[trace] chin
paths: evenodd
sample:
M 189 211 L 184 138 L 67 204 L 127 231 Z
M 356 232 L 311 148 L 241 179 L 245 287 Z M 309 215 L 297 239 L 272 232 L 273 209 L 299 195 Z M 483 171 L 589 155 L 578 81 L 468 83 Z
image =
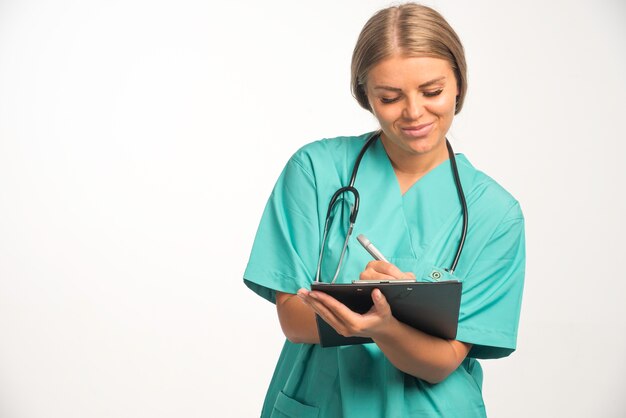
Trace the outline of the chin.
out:
M 409 149 L 412 154 L 420 155 L 422 154 L 426 154 L 432 151 L 434 147 L 430 146 L 421 146 L 417 147 L 413 146 L 410 146 Z
M 428 153 L 432 151 L 438 147 L 439 143 L 434 143 L 428 138 L 424 138 L 422 139 L 413 139 L 406 142 L 407 147 L 412 153 L 419 154 L 423 154 Z
M 395 131 L 391 137 L 387 135 L 387 140 L 397 148 L 401 149 L 404 152 L 411 155 L 423 155 L 438 150 L 442 147 L 445 148 L 445 139 L 438 139 L 436 133 L 437 132 L 431 132 L 428 136 L 417 138 L 409 136 L 400 131 L 401 132 Z

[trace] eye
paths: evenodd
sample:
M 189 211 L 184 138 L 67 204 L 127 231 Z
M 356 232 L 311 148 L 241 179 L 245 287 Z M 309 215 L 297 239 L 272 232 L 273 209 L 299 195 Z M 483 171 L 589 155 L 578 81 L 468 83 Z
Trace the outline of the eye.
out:
M 423 93 L 425 97 L 434 97 L 439 95 L 442 93 L 443 89 L 438 89 L 440 90 L 432 91 L 426 91 Z
M 380 98 L 381 103 L 386 104 L 390 104 L 395 102 L 399 100 L 399 97 L 394 97 L 396 98 Z

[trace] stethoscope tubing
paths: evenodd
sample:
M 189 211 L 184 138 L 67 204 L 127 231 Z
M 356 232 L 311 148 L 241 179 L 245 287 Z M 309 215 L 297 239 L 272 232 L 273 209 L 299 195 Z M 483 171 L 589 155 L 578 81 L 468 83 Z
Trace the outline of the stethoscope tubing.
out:
M 338 266 L 331 283 L 334 283 L 337 277 L 344 258 L 346 248 L 358 214 L 360 199 L 358 191 L 354 186 L 359 167 L 362 159 L 367 150 L 380 136 L 382 132 L 380 130 L 373 133 L 368 139 L 360 151 L 354 164 L 349 183 L 349 185 L 342 187 L 335 192 L 331 198 L 328 208 L 325 223 L 315 281 L 320 282 L 321 267 L 325 243 L 327 238 L 329 223 L 333 206 L 339 197 L 347 192 L 354 194 L 354 204 L 350 214 L 350 222 L 345 242 L 342 249 Z M 467 235 L 468 227 L 468 210 L 465 196 L 458 171 L 455 155 L 449 142 L 446 138 L 446 145 L 450 159 L 453 176 L 458 195 L 461 205 L 463 218 L 461 235 L 455 256 L 450 268 L 446 269 L 451 275 L 455 271 L 463 250 Z
M 448 140 L 446 138 L 446 144 L 450 158 L 452 170 L 457 191 L 462 208 L 463 217 L 462 230 L 456 254 L 452 264 L 448 271 L 452 275 L 456 269 L 458 263 L 461 256 L 467 235 L 468 225 L 468 210 L 465 196 L 460 179 L 458 169 L 454 152 Z

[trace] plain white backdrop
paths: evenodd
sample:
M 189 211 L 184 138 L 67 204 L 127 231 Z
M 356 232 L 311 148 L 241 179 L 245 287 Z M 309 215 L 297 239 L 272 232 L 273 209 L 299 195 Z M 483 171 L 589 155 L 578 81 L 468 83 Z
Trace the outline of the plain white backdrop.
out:
M 319 138 L 363 133 L 376 127 L 373 117 L 358 107 L 349 92 L 349 62 L 353 46 L 364 22 L 388 1 L 239 1 L 235 2 L 126 0 L 122 1 L 0 0 L 0 418 L 208 417 L 257 417 L 283 341 L 273 306 L 244 287 L 242 276 L 264 204 L 283 165 L 297 148 Z M 490 174 L 521 201 L 527 224 L 527 275 L 517 352 L 507 359 L 482 362 L 485 372 L 484 395 L 490 417 L 626 417 L 626 352 L 625 197 L 626 4 L 622 0 L 550 1 L 446 1 L 426 2 L 440 11 L 458 32 L 466 48 L 470 87 L 464 110 L 455 120 L 450 136 L 456 151 L 465 153 L 477 167 Z

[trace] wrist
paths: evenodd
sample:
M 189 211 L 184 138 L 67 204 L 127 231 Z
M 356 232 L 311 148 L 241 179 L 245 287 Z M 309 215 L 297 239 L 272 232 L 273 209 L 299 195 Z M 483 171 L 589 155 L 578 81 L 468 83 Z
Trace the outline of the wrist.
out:
M 376 342 L 376 340 L 383 341 L 387 341 L 391 339 L 396 334 L 398 327 L 402 324 L 391 314 L 388 319 L 382 323 L 375 329 L 370 333 L 370 338 Z

